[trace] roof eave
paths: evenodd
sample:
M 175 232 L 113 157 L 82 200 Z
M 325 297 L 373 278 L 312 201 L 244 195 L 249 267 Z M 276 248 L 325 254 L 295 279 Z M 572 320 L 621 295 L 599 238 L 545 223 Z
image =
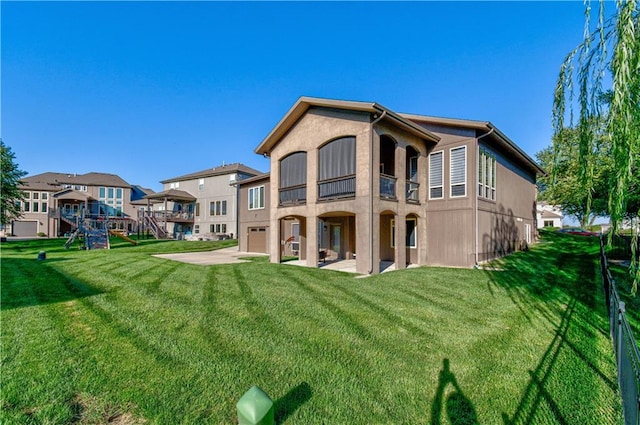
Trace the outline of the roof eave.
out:
M 379 114 L 385 114 L 397 124 L 412 134 L 429 141 L 437 143 L 440 139 L 438 136 L 421 127 L 400 115 L 377 103 L 339 100 L 307 97 L 304 96 L 299 98 L 254 151 L 257 154 L 268 156 L 275 145 L 304 114 L 311 106 L 316 106 Z
M 491 130 L 502 142 L 506 144 L 509 149 L 519 157 L 522 161 L 526 163 L 538 174 L 543 176 L 547 175 L 546 171 L 541 167 L 527 154 L 517 145 L 508 137 L 503 133 L 495 126 L 491 122 L 487 122 L 487 130 Z

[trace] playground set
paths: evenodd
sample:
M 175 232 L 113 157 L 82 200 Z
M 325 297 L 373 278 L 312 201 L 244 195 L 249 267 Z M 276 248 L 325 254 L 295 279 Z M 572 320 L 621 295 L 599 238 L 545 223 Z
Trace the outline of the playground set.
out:
M 90 250 L 97 249 L 110 249 L 110 243 L 109 239 L 110 235 L 118 237 L 136 246 L 137 242 L 126 236 L 124 232 L 112 229 L 109 216 L 86 214 L 85 210 L 81 210 L 78 216 L 73 220 L 66 219 L 65 221 L 72 225 L 73 229 L 64 245 L 65 249 L 69 249 L 77 239 L 80 249 Z

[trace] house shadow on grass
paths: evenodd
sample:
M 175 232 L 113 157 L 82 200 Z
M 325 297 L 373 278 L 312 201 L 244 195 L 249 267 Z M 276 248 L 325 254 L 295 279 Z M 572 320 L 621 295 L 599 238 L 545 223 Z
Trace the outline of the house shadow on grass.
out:
M 61 259 L 54 259 L 39 261 L 35 259 L 13 258 L 2 258 L 2 269 L 0 299 L 0 310 L 5 310 L 64 302 L 100 294 L 102 292 L 81 282 L 70 279 L 47 265 L 48 263 L 65 260 Z
M 542 243 L 525 252 L 520 252 L 503 258 L 486 265 L 485 271 L 492 285 L 505 291 L 524 316 L 533 323 L 542 318 L 552 325 L 555 331 L 544 353 L 530 369 L 522 372 L 527 373 L 527 382 L 520 394 L 516 409 L 511 414 L 501 413 L 504 425 L 537 423 L 543 417 L 550 419 L 552 423 L 563 424 L 571 423 L 576 418 L 594 413 L 589 388 L 601 389 L 603 384 L 611 389 L 611 400 L 616 398 L 615 370 L 603 366 L 607 359 L 602 359 L 602 352 L 595 349 L 600 338 L 608 338 L 608 323 L 605 303 L 598 268 L 599 245 L 597 238 L 592 238 L 546 233 Z M 580 379 L 580 389 L 576 390 L 576 379 Z M 609 406 L 598 409 L 608 410 Z M 576 412 L 576 406 L 582 406 Z
M 312 397 L 312 390 L 310 386 L 307 382 L 302 382 L 295 387 L 291 389 L 282 397 L 277 400 L 274 405 L 275 415 L 275 420 L 277 424 L 282 424 L 300 407 Z

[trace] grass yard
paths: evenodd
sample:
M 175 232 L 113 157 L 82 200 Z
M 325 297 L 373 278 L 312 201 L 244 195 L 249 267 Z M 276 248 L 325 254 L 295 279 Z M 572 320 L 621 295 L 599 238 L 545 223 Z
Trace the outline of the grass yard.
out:
M 274 399 L 277 424 L 621 424 L 621 407 L 597 263 L 598 244 L 586 238 L 550 235 L 545 243 L 496 263 L 493 270 L 418 268 L 358 279 L 349 274 L 268 263 L 264 257 L 250 263 L 204 267 L 155 258 L 152 253 L 213 249 L 229 242 L 143 242 L 138 247 L 116 242 L 110 251 L 63 251 L 61 239 L 2 244 L 1 367 L 2 386 L 0 420 L 2 424 L 206 424 L 236 424 L 235 403 L 255 383 Z M 40 249 L 47 250 L 47 261 L 35 261 Z

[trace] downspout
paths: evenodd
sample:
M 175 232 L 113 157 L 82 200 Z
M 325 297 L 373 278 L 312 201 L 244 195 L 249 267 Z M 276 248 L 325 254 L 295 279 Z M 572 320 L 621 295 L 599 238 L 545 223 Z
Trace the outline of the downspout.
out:
M 370 125 L 370 172 L 371 174 L 369 192 L 369 218 L 370 230 L 369 237 L 371 238 L 374 233 L 373 224 L 374 224 L 373 215 L 373 182 L 374 166 L 373 162 L 374 158 L 373 156 L 374 148 L 374 125 L 384 118 L 387 113 L 385 109 L 380 116 L 372 121 Z M 369 269 L 367 274 L 372 274 L 374 266 L 373 261 L 373 245 L 370 240 L 369 245 Z
M 479 263 L 479 255 L 478 251 L 479 247 L 479 240 L 478 217 L 478 207 L 479 197 L 477 192 L 478 188 L 478 184 L 477 181 L 474 185 L 475 187 L 474 191 L 476 191 L 475 202 L 475 263 L 475 267 L 478 267 Z M 476 138 L 477 142 L 484 137 L 488 136 L 494 132 L 493 126 L 489 131 Z M 476 143 L 476 162 L 475 160 L 476 167 L 478 167 L 479 161 L 479 143 Z M 478 169 L 476 169 L 476 178 L 478 175 Z

